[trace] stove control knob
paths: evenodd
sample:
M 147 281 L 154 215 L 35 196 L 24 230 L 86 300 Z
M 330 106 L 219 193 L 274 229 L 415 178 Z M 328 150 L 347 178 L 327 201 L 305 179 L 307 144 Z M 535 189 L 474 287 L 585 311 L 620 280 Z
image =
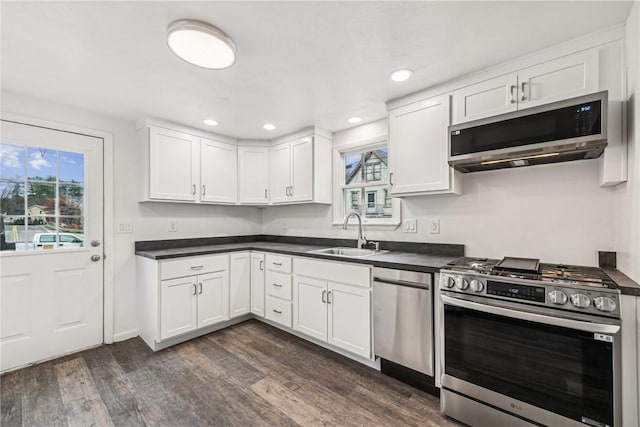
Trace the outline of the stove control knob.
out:
M 597 309 L 597 310 L 605 312 L 610 312 L 616 310 L 616 303 L 611 297 L 601 296 L 594 298 L 593 303 Z
M 456 287 L 460 290 L 465 290 L 469 287 L 469 283 L 467 280 L 467 279 L 462 278 L 458 278 L 456 282 Z
M 452 288 L 455 284 L 455 279 L 452 277 L 447 277 L 444 281 L 444 286 L 447 288 Z
M 471 279 L 470 285 L 471 289 L 475 292 L 482 292 L 484 288 L 484 286 L 482 282 L 478 280 L 474 279 L 472 281 Z
M 559 290 L 554 290 L 549 292 L 548 297 L 550 302 L 557 305 L 561 305 L 565 304 L 568 300 L 568 299 L 567 295 L 563 292 Z
M 583 294 L 572 294 L 570 298 L 571 302 L 575 307 L 580 308 L 588 308 L 591 304 L 591 300 L 587 295 Z

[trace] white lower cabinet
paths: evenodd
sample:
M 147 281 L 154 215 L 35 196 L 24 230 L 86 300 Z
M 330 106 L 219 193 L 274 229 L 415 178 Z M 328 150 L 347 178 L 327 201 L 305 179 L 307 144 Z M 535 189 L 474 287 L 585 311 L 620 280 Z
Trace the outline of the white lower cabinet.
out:
M 265 316 L 267 319 L 278 323 L 289 328 L 292 328 L 292 311 L 291 266 L 292 262 L 291 257 L 273 254 L 266 255 L 265 293 Z
M 198 256 L 166 260 L 154 260 L 138 256 L 137 260 L 139 315 L 139 327 L 140 335 L 153 350 L 161 349 L 163 341 L 229 320 L 229 254 L 218 255 Z
M 293 329 L 347 351 L 367 358 L 371 358 L 371 316 L 370 271 L 368 267 L 297 258 L 294 261 L 294 270 Z M 337 283 L 346 280 L 350 283 Z
M 251 313 L 257 316 L 264 317 L 265 313 L 265 255 L 262 253 L 251 252 L 251 305 L 250 309 Z
M 251 312 L 251 254 L 248 252 L 241 252 L 230 254 L 230 270 L 229 274 L 230 278 L 230 317 L 234 318 Z

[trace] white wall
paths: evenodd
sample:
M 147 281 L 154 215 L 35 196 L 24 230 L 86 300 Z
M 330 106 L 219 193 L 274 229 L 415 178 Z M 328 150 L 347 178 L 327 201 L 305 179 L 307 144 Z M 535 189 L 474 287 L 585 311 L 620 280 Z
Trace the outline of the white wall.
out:
M 392 230 L 382 227 L 365 227 L 366 238 L 376 240 L 416 241 L 434 243 L 458 243 L 466 245 L 466 254 L 470 256 L 491 257 L 515 256 L 540 258 L 544 261 L 590 265 L 597 265 L 597 250 L 614 250 L 614 238 L 613 189 L 599 187 L 597 159 L 558 164 L 475 173 L 464 175 L 464 193 L 460 196 L 425 196 L 406 199 L 402 205 L 402 218 L 418 220 L 418 234 L 407 234 L 400 229 Z M 306 236 L 356 238 L 356 229 L 344 231 L 341 226 L 332 226 L 332 210 L 330 206 L 301 205 L 286 207 L 268 207 L 263 212 L 263 233 L 268 234 L 281 234 Z M 430 218 L 440 219 L 440 234 L 428 234 L 427 225 Z
M 114 143 L 114 176 L 105 178 L 113 182 L 115 195 L 113 205 L 107 204 L 105 209 L 113 209 L 115 222 L 133 222 L 135 231 L 131 234 L 114 234 L 115 300 L 114 329 L 116 339 L 137 334 L 136 310 L 134 240 L 168 239 L 252 234 L 261 233 L 261 213 L 257 208 L 247 207 L 194 206 L 184 204 L 138 203 L 139 171 L 136 146 L 138 142 L 134 121 L 128 122 L 31 98 L 3 92 L 1 109 L 3 113 L 10 113 L 113 133 Z M 169 221 L 177 221 L 177 232 L 168 232 Z
M 627 104 L 628 152 L 628 182 L 617 187 L 615 196 L 616 216 L 616 250 L 618 254 L 618 268 L 636 281 L 640 282 L 640 148 L 640 106 L 639 102 L 640 92 L 640 5 L 635 2 L 627 22 L 625 38 L 625 53 L 627 61 L 627 86 L 628 100 Z

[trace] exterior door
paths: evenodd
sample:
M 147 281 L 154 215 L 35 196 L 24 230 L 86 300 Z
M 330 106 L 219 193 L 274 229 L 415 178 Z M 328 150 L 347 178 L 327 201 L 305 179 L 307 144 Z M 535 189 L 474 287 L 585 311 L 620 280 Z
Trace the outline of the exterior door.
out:
M 326 342 L 327 338 L 327 286 L 326 282 L 318 280 L 299 277 L 295 277 L 294 289 L 295 289 L 293 328 L 298 331 Z
M 7 370 L 103 343 L 103 139 L 2 120 L 1 124 L 0 161 L 0 370 Z

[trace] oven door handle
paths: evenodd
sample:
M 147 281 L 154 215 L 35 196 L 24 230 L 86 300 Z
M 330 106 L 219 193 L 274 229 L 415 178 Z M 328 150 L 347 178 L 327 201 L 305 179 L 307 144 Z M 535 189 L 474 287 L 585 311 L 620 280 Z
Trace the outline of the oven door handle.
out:
M 620 330 L 620 325 L 595 323 L 559 317 L 555 317 L 523 311 L 519 311 L 506 308 L 498 307 L 455 298 L 444 295 L 441 296 L 443 302 L 450 305 L 468 309 L 527 321 L 569 328 L 576 330 L 598 333 L 615 334 Z

